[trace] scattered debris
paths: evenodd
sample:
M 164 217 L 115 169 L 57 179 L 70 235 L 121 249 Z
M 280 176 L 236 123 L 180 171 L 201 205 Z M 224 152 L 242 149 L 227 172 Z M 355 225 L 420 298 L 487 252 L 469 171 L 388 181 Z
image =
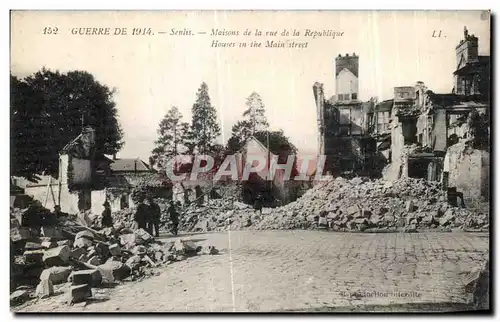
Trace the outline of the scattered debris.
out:
M 77 219 L 67 216 L 62 216 L 50 227 L 24 227 L 11 213 L 11 290 L 11 305 L 19 305 L 32 297 L 43 298 L 53 296 L 55 285 L 72 285 L 66 288 L 68 298 L 67 302 L 72 304 L 84 302 L 92 297 L 92 288 L 96 289 L 102 286 L 118 283 L 122 281 L 140 279 L 147 275 L 157 274 L 154 270 L 163 264 L 182 260 L 200 253 L 202 247 L 189 240 L 178 239 L 174 242 L 166 243 L 157 240 L 143 229 L 133 229 L 125 227 L 97 229 L 80 225 Z M 40 236 L 39 231 L 47 234 L 52 236 Z M 25 224 L 29 225 L 34 221 L 24 220 Z M 211 253 L 215 253 L 214 246 Z
M 386 231 L 416 232 L 424 230 L 435 230 L 439 231 L 460 230 L 485 231 L 489 226 L 488 210 L 479 212 L 465 208 L 454 207 L 448 204 L 446 194 L 438 182 L 430 182 L 423 179 L 403 178 L 393 181 L 386 181 L 382 179 L 371 180 L 366 178 L 356 177 L 350 180 L 339 177 L 328 181 L 320 182 L 294 202 L 281 207 L 270 209 L 264 208 L 261 216 L 250 205 L 228 199 L 213 199 L 203 205 L 194 204 L 185 209 L 180 219 L 180 230 L 198 232 L 250 229 L 251 230 L 300 229 L 327 229 L 335 231 L 364 231 L 369 232 Z

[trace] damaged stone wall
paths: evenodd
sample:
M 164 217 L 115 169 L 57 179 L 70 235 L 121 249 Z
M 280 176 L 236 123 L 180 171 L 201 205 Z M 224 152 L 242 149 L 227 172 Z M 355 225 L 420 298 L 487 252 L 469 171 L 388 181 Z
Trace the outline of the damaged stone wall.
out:
M 397 115 L 395 115 L 392 121 L 391 130 L 391 162 L 383 171 L 383 175 L 384 179 L 389 181 L 396 180 L 401 177 L 401 170 L 404 160 L 403 156 L 404 146 L 404 141 L 403 130 L 401 124 Z
M 60 204 L 62 212 L 73 213 L 78 213 L 78 194 L 69 192 L 67 185 L 59 185 L 58 183 L 54 183 L 49 186 L 49 188 L 47 184 L 39 185 L 41 184 L 27 186 L 25 189 L 25 193 L 30 196 L 35 200 L 39 201 L 48 209 L 53 210 L 56 204 Z M 60 197 L 60 203 L 59 201 L 59 195 Z M 61 192 L 58 190 L 61 189 Z M 52 194 L 54 197 L 53 199 Z
M 472 148 L 465 142 L 460 142 L 450 147 L 449 146 L 446 156 L 448 160 L 449 172 L 448 187 L 456 187 L 458 191 L 463 193 L 465 198 L 484 198 L 487 200 L 489 197 L 489 152 L 482 150 Z

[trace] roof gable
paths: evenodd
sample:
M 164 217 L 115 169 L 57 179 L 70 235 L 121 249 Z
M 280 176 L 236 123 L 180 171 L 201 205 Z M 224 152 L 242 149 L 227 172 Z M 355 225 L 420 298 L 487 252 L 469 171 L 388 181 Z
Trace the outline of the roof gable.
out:
M 237 152 L 243 153 L 241 152 L 246 152 L 246 151 L 251 143 L 255 143 L 262 151 L 267 153 L 269 151 L 265 145 L 259 140 L 254 136 L 252 136 L 245 142 L 244 146 Z
M 110 166 L 112 171 L 121 171 L 132 172 L 136 171 L 141 172 L 147 172 L 151 171 L 149 165 L 147 164 L 143 161 L 138 158 L 127 158 L 123 159 L 116 159 Z

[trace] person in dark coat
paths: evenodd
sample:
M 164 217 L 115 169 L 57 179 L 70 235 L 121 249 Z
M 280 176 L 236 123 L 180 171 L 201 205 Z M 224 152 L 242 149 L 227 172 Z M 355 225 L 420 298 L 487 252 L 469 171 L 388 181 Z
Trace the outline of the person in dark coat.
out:
M 168 210 L 172 224 L 172 233 L 175 235 L 179 234 L 178 233 L 179 215 L 177 211 L 173 200 L 171 200 Z
M 148 205 L 145 202 L 144 198 L 141 198 L 140 202 L 137 208 L 134 218 L 138 225 L 138 228 L 147 229 L 147 220 L 149 209 Z
M 258 213 L 262 214 L 263 202 L 263 197 L 262 193 L 259 193 L 256 198 L 254 202 L 254 210 L 260 212 Z
M 110 204 L 108 201 L 105 201 L 105 203 L 103 205 L 105 209 L 104 210 L 102 213 L 102 227 L 112 227 L 113 225 L 113 220 L 112 220 Z
M 149 204 L 150 210 L 151 222 L 150 224 L 152 225 L 151 229 L 154 234 L 155 237 L 159 237 L 159 231 L 161 215 L 161 211 L 159 205 L 155 203 L 154 199 L 153 198 L 149 198 Z

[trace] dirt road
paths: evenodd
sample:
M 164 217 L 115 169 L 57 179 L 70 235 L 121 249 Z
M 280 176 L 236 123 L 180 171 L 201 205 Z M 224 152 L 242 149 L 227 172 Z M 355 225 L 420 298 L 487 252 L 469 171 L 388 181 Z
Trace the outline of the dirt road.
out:
M 221 254 L 216 256 L 202 255 L 166 266 L 159 275 L 140 282 L 125 283 L 105 292 L 109 292 L 102 300 L 72 307 L 60 304 L 62 296 L 56 296 L 19 309 L 23 312 L 57 311 L 110 312 L 197 312 L 226 311 L 230 312 L 306 310 L 310 311 L 321 310 L 325 308 L 388 305 L 424 303 L 463 303 L 468 300 L 463 291 L 463 283 L 466 273 L 487 259 L 489 243 L 487 234 L 458 233 L 375 234 L 318 232 L 312 231 L 238 231 L 185 236 L 202 245 L 214 245 L 221 250 Z

